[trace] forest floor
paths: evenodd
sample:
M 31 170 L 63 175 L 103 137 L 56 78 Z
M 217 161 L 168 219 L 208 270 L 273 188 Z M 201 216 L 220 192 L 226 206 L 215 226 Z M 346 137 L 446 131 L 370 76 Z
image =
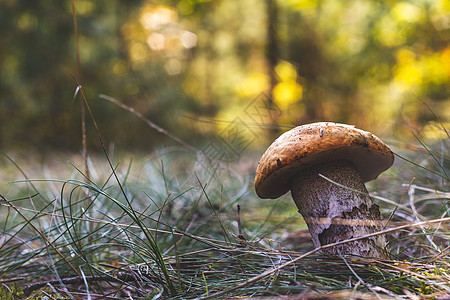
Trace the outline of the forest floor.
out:
M 55 155 L 50 159 L 30 161 L 4 156 L 1 163 L 0 242 L 0 299 L 7 299 L 237 299 L 259 298 L 272 299 L 450 299 L 450 229 L 449 206 L 450 192 L 448 140 L 427 146 L 395 145 L 396 161 L 393 167 L 367 186 L 371 196 L 380 207 L 386 225 L 384 233 L 389 241 L 389 260 L 324 256 L 313 248 L 308 231 L 289 194 L 275 200 L 260 200 L 254 192 L 253 179 L 258 157 L 250 154 L 232 163 L 210 161 L 203 156 L 181 147 L 168 147 L 146 155 L 100 155 L 89 161 L 89 175 L 78 156 Z

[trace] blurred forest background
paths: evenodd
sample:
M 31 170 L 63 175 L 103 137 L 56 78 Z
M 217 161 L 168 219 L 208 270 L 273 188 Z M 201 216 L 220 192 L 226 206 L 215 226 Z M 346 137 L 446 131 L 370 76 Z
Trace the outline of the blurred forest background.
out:
M 405 139 L 411 137 L 410 130 L 432 139 L 443 134 L 433 113 L 448 127 L 450 118 L 450 2 L 446 0 L 246 0 L 182 0 L 178 1 L 110 0 L 76 0 L 81 66 L 81 76 L 77 70 L 72 1 L 50 0 L 42 1 L 0 0 L 0 150 L 5 151 L 81 151 L 80 97 L 73 98 L 77 86 L 73 76 L 79 79 L 106 142 L 130 151 L 146 150 L 175 143 L 170 138 L 154 130 L 133 114 L 106 100 L 104 95 L 120 100 L 175 135 L 201 148 L 216 136 L 229 143 L 237 154 L 249 147 L 267 146 L 275 134 L 295 125 L 316 121 L 330 121 L 350 123 L 381 136 Z M 99 149 L 99 142 L 92 124 L 87 115 L 88 149 Z

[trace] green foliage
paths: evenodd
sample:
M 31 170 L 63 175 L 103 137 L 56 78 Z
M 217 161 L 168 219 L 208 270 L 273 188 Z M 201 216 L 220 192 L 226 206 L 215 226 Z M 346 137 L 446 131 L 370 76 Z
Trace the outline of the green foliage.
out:
M 19 288 L 17 283 L 12 283 L 14 284 L 2 284 L 2 286 L 0 286 L 0 299 L 9 300 L 14 300 L 23 299 L 24 294 L 21 288 Z
M 177 135 L 196 142 L 222 130 L 220 123 L 199 123 L 186 116 L 214 118 L 230 122 L 262 92 L 273 93 L 274 100 L 283 110 L 279 119 L 264 119 L 265 123 L 278 122 L 288 126 L 315 120 L 327 120 L 354 123 L 365 129 L 378 128 L 381 134 L 396 132 L 403 135 L 410 133 L 407 127 L 422 128 L 433 117 L 422 103 L 421 98 L 432 107 L 443 121 L 449 120 L 449 49 L 448 6 L 445 1 L 330 1 L 277 0 L 278 16 L 272 24 L 267 24 L 267 11 L 260 1 L 207 1 L 203 0 L 163 1 L 100 1 L 85 0 L 76 2 L 82 75 L 77 74 L 71 1 L 50 1 L 31 3 L 24 1 L 1 1 L 0 6 L 0 114 L 1 121 L 0 146 L 4 149 L 58 149 L 76 151 L 80 145 L 79 99 L 72 99 L 76 87 L 71 75 L 79 76 L 106 140 L 125 148 L 138 150 L 153 148 L 166 139 L 123 111 L 99 98 L 99 94 L 110 95 L 137 109 L 151 120 Z M 287 82 L 277 70 L 277 66 L 289 66 L 293 71 Z M 266 50 L 269 44 L 277 46 L 269 59 Z M 89 137 L 91 148 L 96 148 L 96 136 L 92 133 Z M 267 34 L 268 27 L 274 29 L 273 41 Z M 276 63 L 273 70 L 268 70 L 268 59 Z M 252 123 L 252 119 L 244 118 L 243 122 Z

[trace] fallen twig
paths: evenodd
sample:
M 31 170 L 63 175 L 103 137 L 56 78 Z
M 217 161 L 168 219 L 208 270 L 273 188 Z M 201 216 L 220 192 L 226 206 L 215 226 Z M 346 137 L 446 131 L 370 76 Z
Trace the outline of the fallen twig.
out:
M 49 284 L 51 285 L 64 284 L 79 284 L 85 282 L 83 281 L 92 282 L 106 281 L 111 282 L 129 282 L 136 281 L 136 277 L 130 273 L 120 272 L 114 276 L 110 275 L 85 276 L 79 276 L 50 280 L 33 283 L 25 286 L 23 290 L 24 294 L 28 296 L 34 291 L 43 287 Z

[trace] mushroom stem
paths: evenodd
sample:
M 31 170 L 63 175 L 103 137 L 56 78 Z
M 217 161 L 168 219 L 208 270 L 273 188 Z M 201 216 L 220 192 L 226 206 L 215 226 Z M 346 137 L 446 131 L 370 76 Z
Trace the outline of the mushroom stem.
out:
M 323 245 L 358 237 L 380 231 L 382 227 L 380 213 L 377 205 L 373 204 L 369 196 L 362 179 L 351 163 L 345 160 L 340 160 L 317 165 L 303 171 L 292 179 L 291 186 L 292 196 L 311 233 L 314 246 L 317 248 Z M 386 239 L 383 234 L 372 237 L 344 244 L 323 250 L 324 253 L 335 255 L 349 255 L 379 258 L 386 258 Z M 319 174 L 341 185 L 341 187 L 319 176 Z

